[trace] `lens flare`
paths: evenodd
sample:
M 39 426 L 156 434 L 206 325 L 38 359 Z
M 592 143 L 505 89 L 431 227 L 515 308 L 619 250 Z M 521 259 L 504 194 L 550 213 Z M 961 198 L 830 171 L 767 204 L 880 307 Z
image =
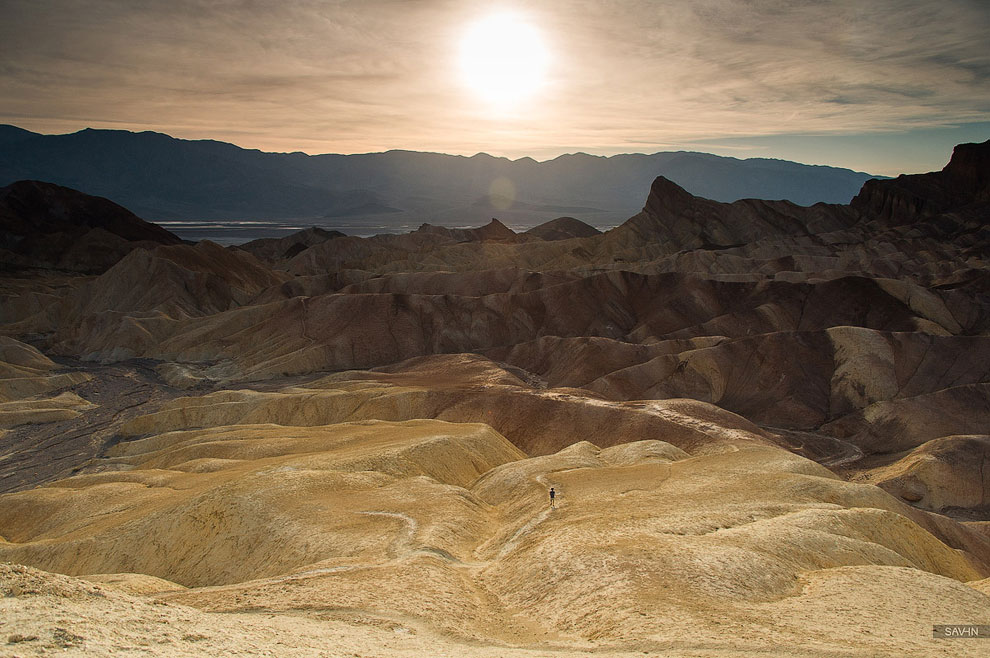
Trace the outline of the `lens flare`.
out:
M 516 188 L 512 181 L 502 175 L 494 179 L 489 188 L 489 199 L 493 207 L 498 210 L 506 210 L 512 207 L 516 199 Z

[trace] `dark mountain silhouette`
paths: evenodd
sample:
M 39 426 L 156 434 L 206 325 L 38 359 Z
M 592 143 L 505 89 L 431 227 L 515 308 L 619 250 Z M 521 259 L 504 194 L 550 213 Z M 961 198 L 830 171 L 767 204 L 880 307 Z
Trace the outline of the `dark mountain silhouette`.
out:
M 436 235 L 453 242 L 507 241 L 511 242 L 516 241 L 517 235 L 497 219 L 493 218 L 489 224 L 478 228 L 468 229 L 454 229 L 426 224 L 421 225 L 414 234 L 421 234 Z
M 4 124 L 0 124 L 0 145 L 12 144 L 25 139 L 38 136 L 38 134 L 20 128 L 15 126 Z
M 912 175 L 902 175 L 892 180 L 867 182 L 852 202 L 853 207 L 895 224 L 906 223 L 922 217 L 948 212 L 985 211 L 990 203 L 990 140 L 981 144 L 961 144 L 955 147 L 951 160 L 941 171 Z
M 606 240 L 619 244 L 663 244 L 674 250 L 703 248 L 710 249 L 726 248 L 772 237 L 813 234 L 839 230 L 851 227 L 860 217 L 847 206 L 834 204 L 817 204 L 811 207 L 798 206 L 787 201 L 768 201 L 757 199 L 743 199 L 728 204 L 695 196 L 666 178 L 658 177 L 653 183 L 643 211 L 607 234 Z
M 603 157 L 577 153 L 540 163 L 528 157 L 513 161 L 484 154 L 468 157 L 405 151 L 352 155 L 308 155 L 301 153 L 266 153 L 212 140 L 188 141 L 153 132 L 138 133 L 88 129 L 65 135 L 41 135 L 10 126 L 0 126 L 0 185 L 26 178 L 45 180 L 114 199 L 146 217 L 157 219 L 325 218 L 391 214 L 385 221 L 476 222 L 491 216 L 489 204 L 484 203 L 494 180 L 503 176 L 516 188 L 512 206 L 499 216 L 508 221 L 534 225 L 563 214 L 614 222 L 626 219 L 639 210 L 643 191 L 661 174 L 698 196 L 726 202 L 744 198 L 785 199 L 804 206 L 817 202 L 847 203 L 870 176 L 844 169 L 765 159 L 741 160 L 699 153 L 671 152 Z
M 0 248 L 4 255 L 3 262 L 9 266 L 50 267 L 83 272 L 102 272 L 134 248 L 182 243 L 181 239 L 160 226 L 144 221 L 125 208 L 107 199 L 88 195 L 75 190 L 45 182 L 25 180 L 0 188 Z
M 560 217 L 528 230 L 525 234 L 535 236 L 548 241 L 568 239 L 578 237 L 590 237 L 602 233 L 597 229 L 572 217 Z

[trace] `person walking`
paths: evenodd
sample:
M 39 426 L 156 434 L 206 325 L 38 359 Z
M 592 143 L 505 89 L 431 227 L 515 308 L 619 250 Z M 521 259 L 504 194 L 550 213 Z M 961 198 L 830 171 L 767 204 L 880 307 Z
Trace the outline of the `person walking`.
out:
M 550 505 L 551 508 L 555 508 L 555 491 L 553 487 L 551 487 L 549 491 L 549 495 Z

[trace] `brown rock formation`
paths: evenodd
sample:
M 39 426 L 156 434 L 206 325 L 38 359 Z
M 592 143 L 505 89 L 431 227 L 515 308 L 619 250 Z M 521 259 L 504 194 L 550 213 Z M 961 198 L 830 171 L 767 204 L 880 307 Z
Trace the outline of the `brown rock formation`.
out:
M 338 231 L 328 231 L 315 226 L 291 234 L 282 238 L 264 238 L 251 241 L 237 246 L 237 248 L 248 252 L 260 260 L 267 262 L 277 262 L 285 259 L 289 259 L 308 248 L 326 241 L 345 236 Z
M 414 233 L 441 237 L 444 241 L 455 242 L 500 241 L 516 241 L 517 234 L 493 217 L 489 224 L 475 229 L 455 229 L 423 223 Z
M 954 435 L 931 440 L 914 449 L 891 465 L 863 472 L 862 481 L 878 485 L 892 494 L 918 507 L 962 518 L 983 518 L 990 507 L 990 435 Z
M 90 378 L 83 373 L 59 373 L 55 364 L 33 347 L 5 336 L 0 336 L 0 404 L 39 396 L 49 392 L 70 387 Z
M 146 350 L 152 349 L 160 332 L 147 329 L 152 326 L 165 326 L 176 320 L 214 314 L 246 304 L 262 292 L 285 281 L 287 277 L 269 270 L 247 253 L 229 249 L 204 241 L 194 246 L 180 245 L 133 251 L 104 274 L 70 291 L 57 303 L 21 323 L 25 329 L 36 332 L 54 331 L 69 341 L 86 341 L 100 334 L 106 342 L 108 332 L 116 345 L 107 352 L 119 356 L 135 353 L 134 339 Z M 95 351 L 84 348 L 83 355 Z
M 889 223 L 902 224 L 963 209 L 968 213 L 979 212 L 985 219 L 990 201 L 990 140 L 981 144 L 961 144 L 955 147 L 951 160 L 940 172 L 911 175 L 902 175 L 892 180 L 872 180 L 865 183 L 860 193 L 852 200 L 851 205 L 868 215 Z
M 843 206 L 828 206 L 821 204 L 808 208 L 783 201 L 741 200 L 730 204 L 721 203 L 695 197 L 665 178 L 659 176 L 653 184 L 643 211 L 610 233 L 604 240 L 618 247 L 628 248 L 643 244 L 657 243 L 663 245 L 669 253 L 698 247 L 721 248 L 748 243 L 775 236 L 804 235 L 842 230 L 851 227 L 858 218 L 856 214 Z

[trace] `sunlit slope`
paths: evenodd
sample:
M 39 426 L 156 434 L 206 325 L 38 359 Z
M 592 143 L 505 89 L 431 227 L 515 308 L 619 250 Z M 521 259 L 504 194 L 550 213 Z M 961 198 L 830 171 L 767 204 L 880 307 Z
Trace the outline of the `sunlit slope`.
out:
M 56 372 L 57 365 L 33 347 L 9 337 L 0 336 L 0 437 L 5 429 L 22 425 L 51 422 L 77 417 L 81 410 L 92 408 L 92 404 L 71 392 L 55 393 L 59 391 L 86 381 L 91 376 L 80 372 Z
M 705 402 L 683 399 L 613 402 L 579 389 L 548 389 L 527 385 L 514 374 L 478 355 L 446 355 L 419 358 L 374 371 L 346 371 L 299 386 L 266 393 L 253 390 L 222 390 L 203 395 L 185 397 L 166 402 L 158 412 L 136 418 L 122 425 L 121 434 L 127 438 L 163 432 L 243 424 L 271 423 L 293 426 L 317 426 L 343 422 L 371 420 L 400 421 L 425 418 L 456 422 L 485 422 L 529 455 L 553 453 L 575 442 L 588 441 L 604 447 L 638 440 L 661 439 L 687 450 L 722 450 L 727 445 L 770 442 L 764 432 L 744 418 Z
M 41 397 L 52 391 L 69 387 L 87 380 L 89 376 L 80 372 L 67 373 L 55 372 L 57 365 L 32 346 L 6 336 L 0 336 L 0 404 L 35 397 Z
M 684 626 L 729 633 L 746 647 L 764 646 L 766 632 L 795 643 L 800 637 L 822 647 L 855 649 L 868 641 L 862 621 L 889 636 L 890 647 L 917 648 L 934 618 L 973 620 L 990 615 L 990 599 L 965 583 L 987 577 L 989 565 L 971 551 L 954 550 L 904 515 L 908 508 L 875 486 L 847 483 L 809 460 L 757 442 L 688 452 L 656 438 L 603 449 L 582 441 L 553 454 L 529 458 L 487 425 L 430 420 L 349 422 L 307 427 L 269 424 L 238 424 L 152 434 L 119 444 L 107 458 L 105 472 L 72 478 L 45 487 L 0 497 L 1 559 L 71 574 L 137 572 L 194 588 L 159 595 L 210 611 L 360 610 L 418 620 L 454 636 L 512 643 L 555 642 L 574 647 L 599 645 L 656 647 L 684 639 Z M 547 491 L 551 485 L 559 492 L 557 510 L 548 508 Z

